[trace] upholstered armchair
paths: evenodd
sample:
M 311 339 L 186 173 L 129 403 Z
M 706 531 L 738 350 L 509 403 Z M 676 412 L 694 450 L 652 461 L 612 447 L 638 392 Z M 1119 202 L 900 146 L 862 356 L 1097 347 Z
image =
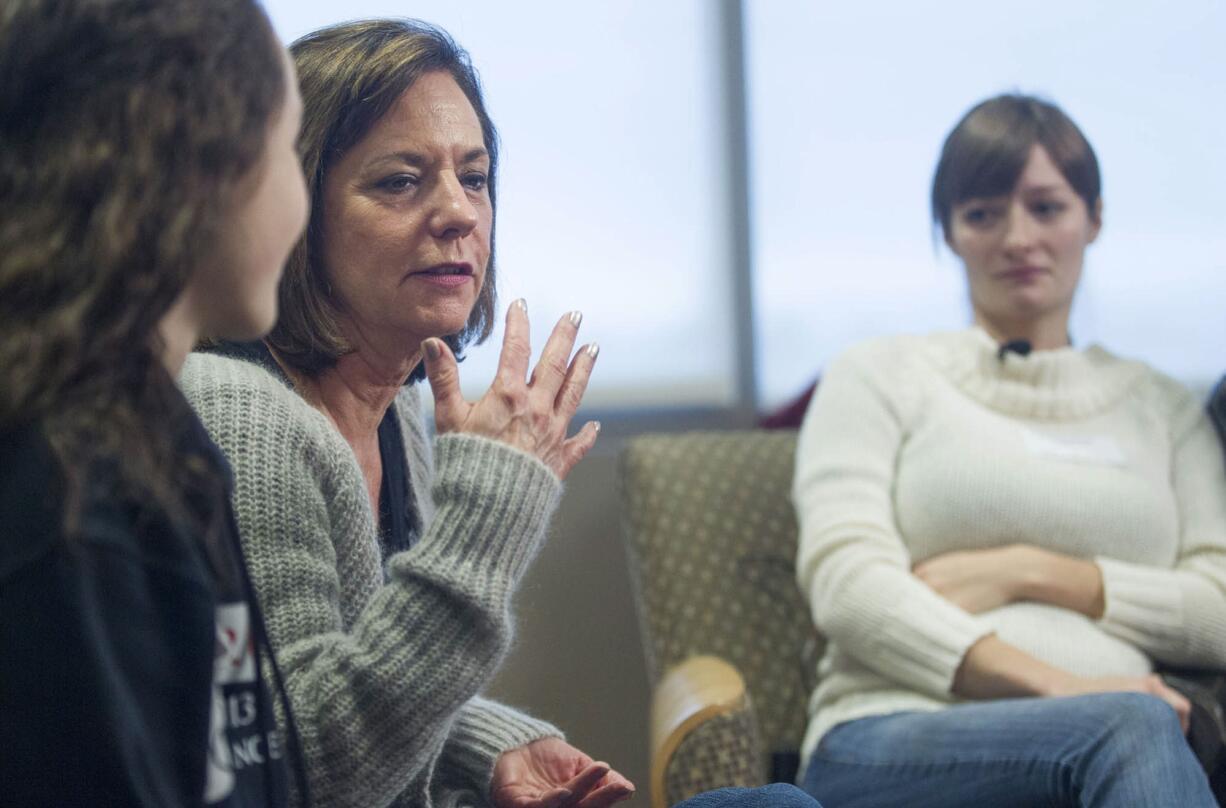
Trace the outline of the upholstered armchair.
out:
M 664 808 L 697 793 L 721 786 L 750 786 L 792 777 L 806 721 L 806 703 L 821 648 L 793 574 L 797 527 L 789 497 L 797 432 L 756 430 L 641 437 L 631 441 L 622 458 L 621 479 L 625 532 L 653 690 L 650 789 L 653 808 Z

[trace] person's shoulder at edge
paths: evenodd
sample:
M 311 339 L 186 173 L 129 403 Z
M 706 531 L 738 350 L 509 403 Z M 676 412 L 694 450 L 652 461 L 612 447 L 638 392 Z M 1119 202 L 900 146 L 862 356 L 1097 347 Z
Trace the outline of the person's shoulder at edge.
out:
M 190 400 L 212 394 L 232 394 L 239 391 L 251 391 L 271 400 L 296 401 L 306 404 L 284 381 L 258 363 L 234 357 L 196 351 L 189 354 L 183 366 L 178 384 Z
M 901 420 L 909 421 L 921 406 L 926 394 L 918 369 L 924 365 L 923 356 L 931 350 L 932 335 L 898 334 L 866 339 L 852 345 L 834 356 L 828 363 L 815 390 L 814 401 L 808 408 L 802 426 L 802 433 L 812 430 L 819 421 L 829 423 L 829 417 L 841 418 L 848 413 L 847 407 L 859 408 L 854 399 L 863 403 L 865 395 L 881 402 Z
M 1121 356 L 1096 343 L 1088 346 L 1085 351 L 1087 357 L 1098 366 L 1128 372 L 1134 381 L 1129 390 L 1133 400 L 1165 422 L 1172 433 L 1177 434 L 1185 432 L 1201 417 L 1205 415 L 1206 395 L 1200 395 L 1183 382 L 1143 361 Z
M 917 355 L 948 335 L 944 333 L 926 334 L 903 333 L 870 337 L 855 343 L 834 356 L 833 362 L 851 361 L 858 363 L 875 364 L 881 362 L 891 362 L 906 361 Z
M 52 554 L 73 548 L 65 534 L 64 509 L 68 490 L 65 475 L 40 424 L 29 422 L 0 432 L 0 558 L 0 580 L 9 578 Z M 107 461 L 98 459 L 85 477 L 78 522 L 79 526 L 71 541 L 81 549 L 105 552 L 142 566 L 153 566 L 207 590 L 209 584 L 194 550 L 183 535 L 172 526 L 167 515 L 119 489 L 115 468 L 105 468 Z M 140 535 L 159 533 L 161 541 L 141 541 Z M 63 557 L 84 564 L 80 551 Z
M 0 430 L 0 581 L 50 551 L 60 539 L 64 490 L 63 475 L 40 425 L 29 422 Z
M 907 333 L 868 338 L 852 345 L 837 354 L 831 359 L 822 375 L 823 381 L 833 375 L 851 373 L 878 386 L 893 388 L 903 379 L 913 381 L 914 372 L 922 358 L 943 350 L 941 346 L 947 334 L 919 334 Z M 816 391 L 820 394 L 822 386 L 820 382 Z
M 179 379 L 179 386 L 215 441 L 225 449 L 236 441 L 245 443 L 284 439 L 284 431 L 252 428 L 258 423 L 294 427 L 299 439 L 337 451 L 343 439 L 333 428 L 325 415 L 313 407 L 283 380 L 258 364 L 242 359 L 197 352 L 187 358 Z M 234 428 L 243 428 L 242 434 L 228 434 Z

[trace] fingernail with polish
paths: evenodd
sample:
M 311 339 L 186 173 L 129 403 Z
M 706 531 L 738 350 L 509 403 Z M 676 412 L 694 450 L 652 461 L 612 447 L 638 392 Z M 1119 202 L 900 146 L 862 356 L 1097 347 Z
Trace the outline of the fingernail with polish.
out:
M 593 342 L 588 345 L 585 350 L 589 357 L 593 360 L 595 360 L 599 354 L 600 348 L 597 343 Z
M 581 311 L 576 310 L 569 313 L 569 319 L 572 325 L 577 328 L 579 327 L 583 319 L 583 315 Z
M 441 351 L 439 345 L 434 338 L 424 341 L 424 348 L 427 355 L 431 360 L 437 360 L 441 355 Z
M 601 421 L 593 421 L 594 425 L 595 431 L 599 434 L 602 428 Z
M 525 298 L 520 298 L 515 301 L 515 304 L 522 312 L 527 313 L 527 306 Z

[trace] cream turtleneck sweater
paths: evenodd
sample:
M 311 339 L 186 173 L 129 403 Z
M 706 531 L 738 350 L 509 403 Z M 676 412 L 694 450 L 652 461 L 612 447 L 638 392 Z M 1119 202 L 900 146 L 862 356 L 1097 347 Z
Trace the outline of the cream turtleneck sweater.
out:
M 1226 668 L 1226 475 L 1218 440 L 1198 401 L 1185 388 L 1138 362 L 1122 360 L 1097 347 L 1043 351 L 998 360 L 996 343 L 977 327 L 963 332 L 881 339 L 862 344 L 837 359 L 826 372 L 800 435 L 793 495 L 801 524 L 797 575 L 819 629 L 829 641 L 812 698 L 803 759 L 807 760 L 823 734 L 841 721 L 902 711 L 940 709 L 956 700 L 950 692 L 955 671 L 971 645 L 991 632 L 1033 656 L 1085 676 L 1147 674 L 1156 662 Z M 991 547 L 1022 542 L 1096 561 L 1103 573 L 1106 611 L 1100 620 L 1048 605 L 1022 601 L 976 616 L 937 595 L 909 571 L 914 563 L 950 551 Z

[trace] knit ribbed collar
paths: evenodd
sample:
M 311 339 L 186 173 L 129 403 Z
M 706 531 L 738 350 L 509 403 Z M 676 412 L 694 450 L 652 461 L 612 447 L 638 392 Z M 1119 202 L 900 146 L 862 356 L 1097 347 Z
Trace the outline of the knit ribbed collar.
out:
M 1026 358 L 1011 352 L 1000 358 L 998 343 L 985 331 L 977 326 L 964 331 L 935 334 L 930 338 L 928 354 L 934 365 L 956 386 L 972 398 L 993 409 L 1009 415 L 1048 420 L 1065 420 L 1085 417 L 1108 408 L 1120 399 L 1143 375 L 1146 366 L 1138 362 L 1120 359 L 1095 344 L 1081 351 L 1071 347 L 1031 352 Z

